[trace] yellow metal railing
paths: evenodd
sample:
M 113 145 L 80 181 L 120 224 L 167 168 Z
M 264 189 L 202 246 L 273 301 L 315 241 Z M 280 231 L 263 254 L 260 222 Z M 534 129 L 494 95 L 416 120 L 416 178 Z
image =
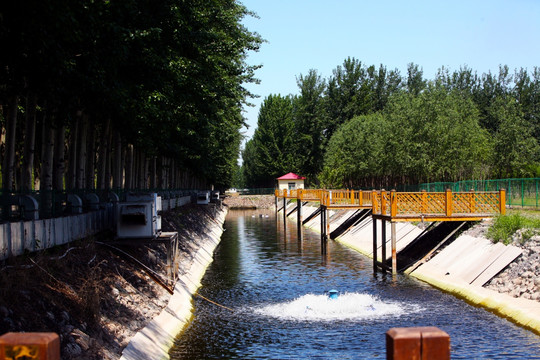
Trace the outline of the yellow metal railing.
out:
M 373 214 L 378 215 L 394 217 L 421 216 L 444 216 L 449 217 L 453 216 L 505 214 L 505 190 L 501 190 L 497 192 L 460 192 L 454 193 L 449 190 L 445 192 L 417 192 L 373 191 Z
M 360 191 L 348 190 L 326 190 L 321 192 L 321 205 L 328 207 L 371 207 L 372 203 L 372 194 L 370 191 L 366 191 L 358 190 Z
M 299 200 L 308 201 L 320 201 L 322 194 L 324 190 L 318 189 L 298 189 L 298 198 Z

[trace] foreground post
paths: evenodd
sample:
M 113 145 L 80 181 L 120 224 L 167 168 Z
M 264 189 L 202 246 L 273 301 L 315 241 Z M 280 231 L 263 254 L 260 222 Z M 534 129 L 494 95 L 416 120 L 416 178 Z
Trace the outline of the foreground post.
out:
M 60 360 L 60 341 L 59 336 L 55 333 L 11 333 L 13 332 L 4 334 L 0 338 L 0 360 L 17 359 L 55 360 Z
M 411 359 L 426 360 L 434 359 L 441 360 L 450 360 L 450 338 L 447 333 L 435 327 L 411 327 L 409 328 L 391 328 L 386 333 L 386 348 L 387 360 L 407 360 Z

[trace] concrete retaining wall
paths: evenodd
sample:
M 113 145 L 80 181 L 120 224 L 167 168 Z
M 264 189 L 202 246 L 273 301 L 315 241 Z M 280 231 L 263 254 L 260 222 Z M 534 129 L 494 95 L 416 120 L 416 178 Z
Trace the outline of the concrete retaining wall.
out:
M 191 318 L 193 309 L 192 296 L 201 285 L 201 281 L 208 267 L 213 260 L 213 253 L 220 241 L 223 231 L 222 224 L 224 223 L 227 210 L 219 212 L 215 222 L 211 223 L 211 230 L 200 246 L 185 274 L 181 276 L 175 286 L 174 293 L 170 299 L 168 306 L 150 323 L 133 337 L 128 345 L 123 351 L 121 359 L 126 360 L 155 359 L 169 359 L 169 351 L 172 347 L 175 339 Z

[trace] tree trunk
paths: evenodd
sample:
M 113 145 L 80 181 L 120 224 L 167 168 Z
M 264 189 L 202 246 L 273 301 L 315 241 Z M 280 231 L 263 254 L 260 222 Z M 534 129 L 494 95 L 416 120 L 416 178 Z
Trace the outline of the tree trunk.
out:
M 83 114 L 80 124 L 78 133 L 77 150 L 77 181 L 76 185 L 77 189 L 83 189 L 86 183 L 85 172 L 86 161 L 87 153 L 87 138 L 88 116 Z
M 88 129 L 87 153 L 86 176 L 86 183 L 85 188 L 91 190 L 95 189 L 95 165 L 96 153 L 95 138 L 96 132 L 95 127 L 90 123 Z
M 111 171 L 112 153 L 111 155 L 112 134 L 112 130 L 110 125 L 110 121 L 108 122 L 107 133 L 107 148 L 105 160 L 106 160 L 105 177 L 105 188 L 106 190 L 110 190 L 112 185 L 111 180 L 112 176 Z
M 115 131 L 114 136 L 114 150 L 113 173 L 113 189 L 116 190 L 120 189 L 122 186 L 122 168 L 121 164 L 122 160 L 122 145 L 121 136 L 119 131 Z
M 81 118 L 80 114 L 77 114 L 76 118 L 70 125 L 69 151 L 68 160 L 68 172 L 66 178 L 66 189 L 76 189 L 77 165 L 77 142 L 79 138 L 78 133 L 79 133 Z
M 36 95 L 32 95 L 27 99 L 26 112 L 25 137 L 24 145 L 23 166 L 21 177 L 21 190 L 26 191 L 31 191 L 33 187 L 33 177 L 34 163 L 35 147 L 36 125 Z
M 98 168 L 97 178 L 98 180 L 98 189 L 104 190 L 105 188 L 106 169 L 107 163 L 107 159 L 106 159 L 108 152 L 107 147 L 108 149 L 108 132 L 110 121 L 108 118 L 106 122 L 102 127 L 99 149 Z
M 65 162 L 65 137 L 66 129 L 65 125 L 61 125 L 56 131 L 56 138 L 54 146 L 54 160 L 53 189 L 59 191 L 64 190 L 64 184 Z
M 156 189 L 157 187 L 157 160 L 156 156 L 154 156 L 150 158 L 150 185 L 150 189 Z
M 41 218 L 50 218 L 53 214 L 53 195 L 52 191 L 53 179 L 53 159 L 55 139 L 55 132 L 51 124 L 53 119 L 44 118 L 43 128 L 42 157 L 41 180 L 41 186 L 40 190 L 41 194 L 41 201 L 40 208 Z
M 126 162 L 125 179 L 125 189 L 132 189 L 133 187 L 133 172 L 134 152 L 133 145 L 129 144 L 127 146 L 126 153 L 126 157 L 125 164 Z
M 8 116 L 6 120 L 6 129 L 5 154 L 3 170 L 3 180 L 2 187 L 4 191 L 12 191 L 13 189 L 15 157 L 16 129 L 18 106 L 18 98 L 15 96 L 9 99 Z

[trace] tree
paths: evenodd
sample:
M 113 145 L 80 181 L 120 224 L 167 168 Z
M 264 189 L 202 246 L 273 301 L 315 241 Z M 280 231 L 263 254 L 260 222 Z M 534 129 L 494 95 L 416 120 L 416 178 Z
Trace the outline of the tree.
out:
M 498 129 L 495 135 L 494 142 L 493 162 L 496 174 L 501 178 L 510 177 L 523 177 L 538 176 L 539 163 L 540 157 L 540 147 L 537 140 L 533 134 L 534 128 L 529 125 L 525 119 L 518 103 L 513 99 L 506 100 L 498 97 L 490 109 L 490 116 L 498 122 Z
M 270 95 L 263 101 L 259 112 L 257 126 L 252 141 L 247 143 L 243 158 L 246 169 L 246 180 L 249 186 L 254 187 L 272 187 L 276 178 L 288 172 L 296 171 L 295 164 L 297 156 L 295 153 L 295 137 L 293 117 L 293 100 L 291 96 Z
M 321 160 L 324 154 L 325 143 L 324 132 L 324 121 L 323 96 L 326 85 L 317 72 L 318 71 L 311 69 L 306 76 L 301 75 L 297 78 L 297 82 L 300 92 L 299 96 L 294 99 L 294 115 L 295 137 L 294 142 L 296 158 L 296 166 L 298 170 L 302 175 L 307 177 L 308 182 L 313 182 L 323 166 Z

